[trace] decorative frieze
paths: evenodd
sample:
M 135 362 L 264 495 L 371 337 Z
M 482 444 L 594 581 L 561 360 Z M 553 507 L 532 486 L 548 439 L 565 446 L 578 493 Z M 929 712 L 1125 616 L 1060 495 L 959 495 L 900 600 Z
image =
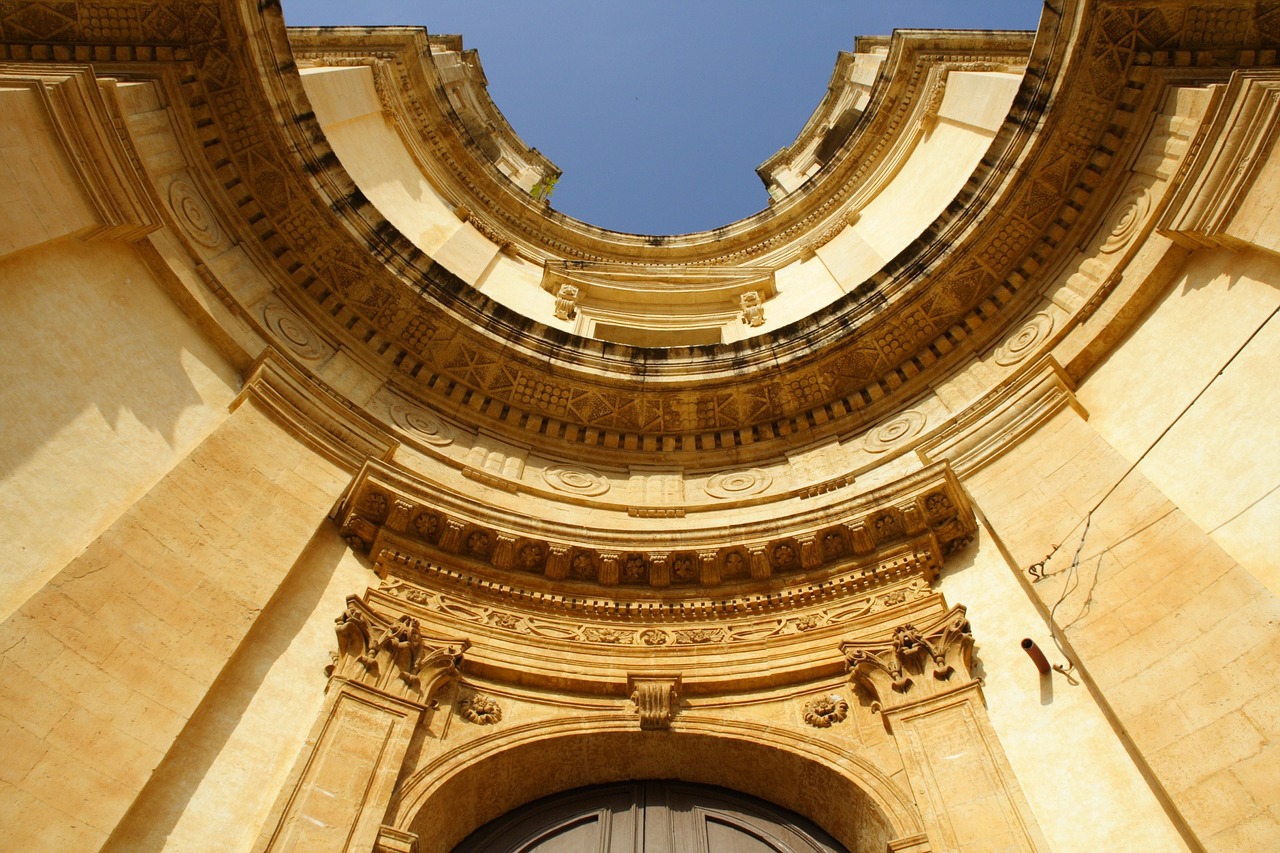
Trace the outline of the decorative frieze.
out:
M 565 640 L 577 643 L 634 646 L 749 643 L 844 626 L 855 620 L 928 598 L 935 593 L 922 577 L 848 578 L 849 583 L 833 582 L 820 593 L 758 594 L 725 599 L 685 601 L 635 608 L 621 603 L 533 593 L 520 597 L 515 590 L 499 586 L 492 590 L 495 601 L 490 604 L 473 596 L 456 595 L 394 575 L 394 568 L 381 563 L 378 568 L 387 575 L 377 593 L 418 606 L 447 617 L 533 638 Z M 742 616 L 746 613 L 785 609 L 800 611 L 767 616 Z M 858 589 L 858 580 L 867 586 L 891 584 L 890 588 L 872 592 Z M 616 555 L 606 555 L 602 574 L 610 564 L 616 566 Z M 443 579 L 444 571 L 431 573 L 432 579 Z

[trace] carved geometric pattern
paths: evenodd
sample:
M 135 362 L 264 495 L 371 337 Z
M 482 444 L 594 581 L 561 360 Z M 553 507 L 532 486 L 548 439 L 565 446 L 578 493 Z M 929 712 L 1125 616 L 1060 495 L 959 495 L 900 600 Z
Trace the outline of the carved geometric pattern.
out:
M 564 417 L 571 394 L 591 392 L 583 413 L 603 412 L 608 420 L 587 425 L 644 432 L 739 431 L 803 415 L 842 394 L 854 395 L 891 371 L 931 339 L 939 341 L 958 306 L 975 305 L 1019 257 L 1026 256 L 1056 219 L 1048 199 L 1075 193 L 1074 205 L 1090 190 L 1076 179 L 1101 139 L 1120 93 L 1142 82 L 1127 75 L 1139 58 L 1142 64 L 1172 63 L 1172 51 L 1194 49 L 1230 37 L 1239 48 L 1273 45 L 1280 36 L 1280 5 L 1269 1 L 1248 6 L 1145 4 L 1105 6 L 1085 24 L 1088 39 L 1073 55 L 1081 84 L 1065 92 L 1053 138 L 1025 164 L 1026 183 L 1015 203 L 992 206 L 973 245 L 991 278 L 974 277 L 974 256 L 955 258 L 956 276 L 935 269 L 950 297 L 895 318 L 883 315 L 858 330 L 868 336 L 896 342 L 881 353 L 829 351 L 794 364 L 788 389 L 709 390 L 674 401 L 655 391 L 643 407 L 628 407 L 627 395 L 593 386 L 592 376 L 553 378 L 536 359 L 514 353 L 489 377 L 490 387 L 474 389 L 538 414 Z M 191 60 L 199 78 L 183 91 L 193 111 L 209 117 L 206 155 L 237 203 L 258 204 L 267 214 L 252 223 L 269 250 L 277 250 L 283 223 L 302 196 L 318 200 L 321 211 L 347 202 L 314 195 L 308 176 L 280 171 L 294 159 L 285 132 L 263 120 L 272 110 L 243 97 L 251 88 L 231 85 L 248 74 L 243 25 L 215 1 L 174 4 L 0 1 L 0 31 L 10 42 L 109 43 L 121 39 L 182 46 L 182 53 L 151 51 L 155 58 Z M 400 328 L 419 307 L 426 308 L 439 287 L 452 298 L 473 299 L 454 285 L 439 284 L 445 276 L 409 247 L 394 262 L 411 284 L 380 267 L 359 271 L 368 284 L 352 298 L 353 306 L 370 320 Z M 823 209 L 806 220 L 722 257 L 709 254 L 705 265 L 741 263 L 831 221 L 833 210 Z M 912 98 L 923 97 L 924 77 L 909 85 L 902 107 L 874 117 L 867 139 L 892 138 Z M 433 324 L 412 328 L 414 351 L 431 365 Z M 401 95 L 414 102 L 404 57 L 386 54 Z M 884 153 L 877 147 L 848 169 L 848 186 L 858 186 L 857 175 L 876 168 Z M 333 248 L 295 241 L 279 262 L 292 270 L 309 262 L 293 251 Z M 486 211 L 500 232 L 519 227 L 497 205 L 470 204 Z M 998 63 L 1017 61 L 1007 49 L 971 59 Z M 346 240 L 330 219 L 326 240 L 336 246 Z M 422 113 L 424 134 L 439 142 L 439 129 Z M 580 250 L 557 242 L 548 246 L 568 259 Z M 463 176 L 468 168 L 447 156 L 444 161 Z M 838 208 L 847 199 L 842 188 L 831 199 Z M 320 153 L 312 168 L 327 168 Z M 407 104 L 410 111 L 426 109 L 417 102 Z M 886 282 L 898 274 L 886 267 Z M 483 187 L 469 189 L 487 199 Z

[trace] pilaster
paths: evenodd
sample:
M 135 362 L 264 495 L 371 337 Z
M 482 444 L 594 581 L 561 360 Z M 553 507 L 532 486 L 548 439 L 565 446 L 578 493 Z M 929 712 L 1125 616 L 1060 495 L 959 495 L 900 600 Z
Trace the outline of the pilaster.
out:
M 335 623 L 338 650 L 326 672 L 330 677 L 327 700 L 284 796 L 255 849 L 259 851 L 365 851 L 389 847 L 381 827 L 415 729 L 429 719 L 431 696 L 440 684 L 453 675 L 468 641 L 426 639 L 412 615 L 379 614 L 353 595 Z
M 980 685 L 972 670 L 974 642 L 963 606 L 957 606 L 925 623 L 899 625 L 888 638 L 844 643 L 840 647 L 849 662 L 854 683 L 874 698 L 872 709 L 878 711 L 897 742 L 912 791 L 934 846 L 938 850 L 1046 850 L 1046 845 L 987 716 Z

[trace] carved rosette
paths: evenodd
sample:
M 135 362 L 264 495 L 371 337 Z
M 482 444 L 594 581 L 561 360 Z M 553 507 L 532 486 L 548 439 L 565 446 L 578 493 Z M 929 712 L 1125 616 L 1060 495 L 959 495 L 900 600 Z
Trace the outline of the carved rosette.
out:
M 347 609 L 334 621 L 338 649 L 325 673 L 331 678 L 357 682 L 396 697 L 424 704 L 441 681 L 455 673 L 463 653 L 470 644 L 467 640 L 443 640 L 423 637 L 417 620 L 407 614 L 396 618 L 384 617 L 371 610 L 355 595 L 347 598 Z
M 461 702 L 460 708 L 463 718 L 474 724 L 481 725 L 491 725 L 500 722 L 502 718 L 502 709 L 496 700 L 486 695 L 477 694 Z
M 877 702 L 873 710 L 888 710 L 907 705 L 966 686 L 973 682 L 971 667 L 973 640 L 963 605 L 958 605 L 939 619 L 918 628 L 914 623 L 897 626 L 891 638 L 880 641 L 845 642 L 840 646 L 848 661 L 853 680 L 872 694 Z
M 805 703 L 802 713 L 803 718 L 806 723 L 817 728 L 827 728 L 846 719 L 849 711 L 849 703 L 843 698 L 837 694 L 831 694 Z

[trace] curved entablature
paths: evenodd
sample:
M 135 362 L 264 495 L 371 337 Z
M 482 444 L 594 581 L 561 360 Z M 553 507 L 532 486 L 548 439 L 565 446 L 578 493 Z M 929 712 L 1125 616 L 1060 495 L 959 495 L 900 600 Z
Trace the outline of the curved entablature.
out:
M 461 35 L 430 36 L 430 55 L 450 104 L 466 132 L 494 165 L 515 185 L 537 198 L 546 198 L 562 173 L 558 167 L 539 152 L 523 143 L 489 96 L 486 79 L 476 50 L 464 50 Z
M 784 198 L 812 178 L 839 149 L 852 132 L 856 123 L 871 99 L 872 90 L 889 48 L 889 39 L 882 37 L 860 37 L 856 42 L 856 52 L 840 52 L 826 93 L 794 141 L 759 166 L 756 171 L 774 201 Z
M 489 239 L 470 223 L 436 235 L 436 256 L 425 252 L 385 217 L 335 155 L 331 144 L 359 124 L 378 125 L 394 139 L 423 138 L 382 117 L 386 98 L 397 105 L 391 117 L 409 115 L 411 102 L 437 110 L 440 121 L 415 124 L 438 133 L 441 145 L 480 164 L 456 172 L 444 161 L 409 157 L 413 181 L 387 180 L 430 199 L 420 163 L 436 163 L 441 182 L 453 174 L 481 175 L 554 233 L 556 216 L 503 176 L 445 121 L 452 107 L 413 50 L 431 43 L 422 30 L 364 31 L 360 48 L 330 70 L 297 72 L 312 48 L 300 45 L 295 56 L 277 11 L 237 9 L 218 44 L 244 45 L 219 54 L 217 73 L 185 85 L 156 64 L 166 98 L 194 115 L 184 145 L 207 160 L 193 180 L 202 187 L 229 243 L 262 270 L 261 278 L 233 293 L 220 282 L 220 247 L 190 244 L 208 286 L 252 332 L 314 368 L 336 352 L 352 366 L 339 387 L 360 370 L 380 379 L 356 393 L 358 408 L 396 397 L 462 426 L 478 439 L 603 466 L 649 465 L 655 452 L 687 471 L 714 472 L 788 461 L 798 478 L 847 479 L 844 471 L 798 459 L 810 450 L 836 458 L 907 422 L 943 423 L 993 382 L 1088 319 L 1114 271 L 1091 272 L 1056 299 L 1048 324 L 1035 320 L 1037 305 L 1071 270 L 1076 248 L 1104 239 L 1128 169 L 1160 104 L 1149 81 L 1176 67 L 1177 51 L 1146 51 L 1155 41 L 1191 51 L 1198 43 L 1193 30 L 1152 30 L 1155 13 L 1134 24 L 1122 10 L 1085 5 L 1046 11 L 1011 109 L 958 196 L 923 234 L 851 292 L 778 329 L 730 344 L 671 347 L 622 346 L 576 336 L 502 306 L 449 270 L 444 260 L 482 265 L 529 251 L 514 244 L 488 257 L 471 252 Z M 908 122 L 937 63 L 922 57 L 930 50 L 955 60 L 951 36 L 907 31 L 889 43 L 882 76 L 849 144 L 861 144 Z M 548 271 L 618 294 L 633 286 L 621 268 L 646 270 L 663 264 L 545 260 L 529 266 L 526 292 L 554 304 L 556 297 L 539 286 Z M 687 263 L 716 292 L 786 290 L 778 270 L 735 255 L 730 265 Z M 818 174 L 768 216 L 788 215 L 820 205 L 815 188 L 839 185 Z M 305 81 L 327 75 L 364 91 L 355 98 L 309 99 Z M 936 392 L 977 360 L 991 374 L 966 391 Z M 1052 330 L 1008 357 L 1001 342 L 1027 324 Z M 695 253 L 698 234 L 648 247 L 654 252 Z M 819 263 L 849 232 L 841 228 L 802 265 Z M 170 55 L 193 61 L 176 35 Z M 704 249 L 738 234 L 705 234 Z M 777 245 L 802 252 L 783 227 Z M 947 75 L 1008 73 L 950 68 Z M 742 233 L 767 226 L 745 219 Z M 948 79 L 942 103 L 957 87 Z M 1128 25 L 1137 36 L 1116 36 Z
M 329 286 L 317 277 L 310 280 L 319 297 L 375 305 L 393 324 L 376 329 L 378 335 L 409 335 L 412 351 L 394 355 L 407 380 L 421 379 L 451 400 L 471 399 L 486 386 L 504 386 L 503 417 L 564 434 L 556 422 L 571 423 L 580 409 L 589 433 L 618 434 L 605 445 L 647 447 L 652 434 L 660 447 L 668 434 L 687 445 L 687 433 L 710 428 L 736 446 L 766 441 L 803 423 L 826 422 L 863 409 L 895 387 L 864 389 L 831 404 L 832 392 L 852 384 L 828 366 L 816 365 L 812 375 L 776 382 L 764 377 L 775 368 L 823 353 L 835 355 L 827 342 L 850 340 L 849 322 L 834 322 L 820 331 L 806 321 L 788 327 L 785 335 L 761 335 L 730 348 L 637 349 L 587 342 L 576 348 L 572 336 L 558 336 L 509 313 L 466 286 L 438 263 L 416 272 L 428 259 L 396 231 L 370 221 L 371 209 L 353 185 L 332 203 L 365 240 L 376 243 L 395 271 L 417 281 L 428 302 L 394 296 L 376 284 L 377 274 L 359 274 L 360 258 L 330 267 Z M 330 155 L 316 151 L 318 174 L 330 174 L 342 184 L 347 178 L 332 171 Z M 434 299 L 447 303 L 458 319 L 431 318 L 429 305 Z M 872 317 L 885 316 L 886 301 L 875 297 L 861 312 Z M 461 256 L 479 230 L 463 230 L 455 247 Z M 742 377 L 764 369 L 763 381 L 745 389 Z M 428 346 L 445 326 L 453 343 Z M 422 355 L 445 359 L 426 372 Z M 857 291 L 839 301 L 838 305 L 867 300 Z M 801 416 L 806 403 L 819 405 L 821 412 Z M 540 376 L 551 357 L 556 378 Z M 465 364 L 464 376 L 455 376 L 447 364 Z M 1024 144 L 1023 138 L 1006 133 L 1006 143 Z M 502 367 L 487 354 L 502 349 Z M 1031 119 L 1033 114 L 1019 113 L 1018 127 Z M 633 385 L 638 379 L 645 385 L 638 394 Z M 636 437 L 627 437 L 628 423 Z M 971 335 L 971 322 L 962 335 Z
M 665 518 L 622 520 L 603 512 L 578 511 L 568 514 L 545 505 L 546 517 L 513 517 L 506 509 L 446 491 L 391 466 L 370 462 L 353 482 L 337 513 L 348 541 L 380 559 L 386 550 L 402 555 L 401 564 L 436 561 L 467 565 L 479 576 L 533 589 L 578 587 L 587 595 L 606 587 L 614 598 L 662 596 L 666 589 L 728 586 L 744 593 L 764 584 L 776 593 L 793 584 L 810 584 L 840 575 L 850 578 L 872 576 L 887 567 L 909 564 L 931 580 L 945 554 L 970 542 L 977 524 L 958 482 L 943 463 L 866 493 L 832 493 L 827 501 L 773 501 L 763 518 L 722 510 L 699 517 L 688 516 L 676 528 Z M 590 472 L 574 469 L 558 473 L 589 483 Z M 526 499 L 527 510 L 536 511 L 543 502 Z

